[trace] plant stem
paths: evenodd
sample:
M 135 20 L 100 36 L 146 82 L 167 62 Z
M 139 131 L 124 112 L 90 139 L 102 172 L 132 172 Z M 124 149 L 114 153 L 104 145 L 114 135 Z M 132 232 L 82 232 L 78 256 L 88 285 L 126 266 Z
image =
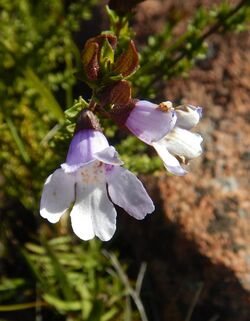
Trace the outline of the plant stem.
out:
M 93 113 L 95 109 L 97 104 L 96 103 L 95 98 L 94 100 L 94 96 L 93 94 L 89 103 L 89 107 L 88 105 L 89 111 L 90 109 Z

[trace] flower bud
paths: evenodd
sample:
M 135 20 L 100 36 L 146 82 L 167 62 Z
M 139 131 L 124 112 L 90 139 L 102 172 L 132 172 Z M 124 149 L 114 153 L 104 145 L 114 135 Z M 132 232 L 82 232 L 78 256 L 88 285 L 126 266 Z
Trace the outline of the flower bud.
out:
M 116 46 L 117 41 L 116 37 L 110 34 L 102 34 L 95 37 L 91 38 L 87 41 L 85 45 L 82 53 L 82 57 L 83 67 L 89 81 L 96 81 L 99 75 L 100 66 L 103 60 L 112 60 L 111 56 L 113 56 L 113 51 Z M 108 57 L 105 56 L 108 55 Z
M 131 98 L 131 87 L 129 83 L 127 81 L 123 80 L 121 81 L 120 81 L 114 85 L 110 93 L 110 100 L 112 104 L 119 105 L 124 105 L 128 104 Z
M 126 77 L 132 74 L 137 68 L 139 64 L 139 57 L 134 42 L 131 40 L 129 43 L 127 50 L 123 52 L 119 58 L 117 60 L 114 65 L 113 71 L 118 74 L 122 74 L 122 76 Z
M 106 40 L 109 42 L 113 49 L 115 49 L 117 43 L 117 39 L 116 36 L 115 36 L 111 34 L 101 34 L 97 36 L 91 39 L 93 39 L 98 43 L 101 48 Z
M 128 104 L 131 98 L 131 87 L 128 81 L 124 80 L 122 80 L 108 87 L 102 95 L 102 99 L 101 99 L 104 104 L 112 104 L 118 106 L 122 106 Z
M 111 117 L 119 126 L 124 127 L 129 116 L 132 111 L 135 107 L 138 100 L 134 99 L 130 99 L 128 103 L 125 105 L 116 106 L 111 110 L 110 115 Z
M 88 79 L 92 81 L 96 80 L 98 77 L 99 68 L 98 55 L 99 45 L 95 42 L 90 42 L 88 41 L 85 45 L 82 55 L 82 57 L 83 67 Z
M 85 110 L 81 111 L 77 120 L 75 130 L 75 134 L 79 131 L 85 129 L 93 129 L 98 131 L 102 131 L 98 118 L 96 117 L 92 111 L 88 110 Z

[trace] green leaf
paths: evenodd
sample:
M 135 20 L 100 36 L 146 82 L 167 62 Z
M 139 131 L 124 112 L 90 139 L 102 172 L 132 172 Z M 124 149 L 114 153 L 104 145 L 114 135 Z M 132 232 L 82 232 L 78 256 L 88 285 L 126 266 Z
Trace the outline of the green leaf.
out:
M 103 303 L 103 302 L 99 300 L 95 300 L 91 311 L 89 316 L 86 321 L 100 321 L 103 311 L 104 308 Z
M 72 240 L 71 236 L 59 236 L 61 237 L 57 237 L 50 240 L 49 243 L 51 246 L 56 247 L 58 245 L 65 245 L 71 242 Z
M 67 126 L 66 127 L 67 131 L 71 133 L 73 133 L 75 128 L 75 124 L 71 124 Z
M 60 263 L 52 248 L 49 244 L 49 243 L 42 239 L 42 243 L 47 253 L 47 254 L 51 260 L 52 265 L 54 269 L 55 276 L 58 281 L 61 288 L 64 296 L 67 301 L 72 301 L 75 297 L 75 295 L 68 280 L 67 276 L 63 269 L 63 267 Z
M 42 306 L 44 305 L 43 302 L 39 303 L 40 302 L 31 302 L 29 303 L 18 304 L 8 305 L 0 305 L 0 312 L 5 312 L 16 311 L 28 309 L 34 309 L 40 306 Z
M 13 138 L 25 163 L 29 164 L 31 160 L 29 156 L 29 155 L 26 150 L 23 142 L 21 138 L 18 133 L 18 131 L 11 119 L 11 118 L 7 116 L 6 119 L 7 127 L 8 125 L 11 134 Z
M 81 302 L 79 301 L 64 301 L 52 295 L 48 294 L 44 294 L 43 297 L 46 302 L 53 306 L 58 310 L 62 312 L 79 311 L 81 310 Z
M 67 118 L 71 119 L 76 117 L 81 110 L 88 107 L 88 103 L 81 97 L 76 101 L 74 105 L 66 110 L 65 111 L 64 113 L 66 117 Z
M 110 20 L 110 23 L 111 27 L 119 21 L 119 17 L 114 10 L 110 9 L 108 5 L 106 5 L 106 8 L 105 6 L 107 14 Z
M 26 243 L 26 245 L 25 245 L 28 250 L 34 253 L 39 255 L 43 255 L 45 252 L 43 248 L 43 247 L 40 246 L 33 243 Z
M 6 279 L 1 281 L 0 286 L 0 292 L 5 291 L 15 290 L 16 289 L 24 285 L 25 283 L 24 279 L 17 278 L 15 279 Z
M 31 88 L 34 88 L 44 101 L 49 113 L 59 122 L 62 122 L 64 119 L 64 115 L 62 110 L 60 106 L 52 93 L 49 89 L 39 78 L 34 72 L 31 68 L 27 68 L 24 73 L 26 79 Z
M 47 279 L 43 278 L 39 270 L 33 262 L 29 254 L 25 249 L 21 249 L 21 251 L 20 251 L 28 266 L 33 274 L 34 278 L 38 281 L 39 286 L 43 291 L 47 292 L 49 291 L 53 293 L 54 292 L 55 292 L 53 288 L 51 288 L 49 284 L 46 280 Z
M 114 317 L 119 311 L 117 307 L 112 307 L 108 312 L 104 313 L 101 317 L 100 321 L 106 321 L 113 320 Z

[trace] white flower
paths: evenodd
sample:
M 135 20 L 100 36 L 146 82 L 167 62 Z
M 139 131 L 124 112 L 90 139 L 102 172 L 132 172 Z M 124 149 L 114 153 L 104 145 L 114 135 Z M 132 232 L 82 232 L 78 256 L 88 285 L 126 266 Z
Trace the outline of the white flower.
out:
M 201 155 L 202 151 L 201 143 L 203 139 L 199 134 L 193 133 L 188 131 L 198 123 L 202 115 L 202 108 L 189 105 L 187 106 L 182 106 L 178 107 L 175 111 L 177 118 L 175 126 L 163 139 L 153 142 L 152 145 L 156 150 L 159 155 L 162 159 L 164 163 L 166 169 L 173 174 L 181 176 L 186 174 L 187 172 L 181 165 L 181 163 L 187 164 L 188 161 Z
M 181 176 L 186 174 L 187 172 L 181 165 L 181 163 L 187 164 L 189 160 L 198 157 L 202 152 L 201 143 L 203 138 L 198 134 L 193 133 L 189 130 L 198 123 L 202 115 L 202 108 L 190 105 L 178 107 L 174 109 L 170 101 L 164 102 L 158 105 L 143 100 L 136 102 L 128 114 L 124 124 L 131 132 L 141 140 L 146 143 L 153 146 L 163 161 L 166 169 L 173 174 Z
M 62 215 L 72 208 L 70 213 L 72 226 L 73 230 L 78 237 L 84 240 L 89 240 L 96 236 L 104 241 L 110 240 L 114 233 L 116 228 L 116 211 L 113 203 L 123 208 L 132 216 L 137 219 L 142 219 L 149 213 L 154 212 L 154 206 L 142 184 L 136 176 L 121 166 L 123 163 L 119 158 L 115 148 L 109 145 L 105 137 L 101 132 L 91 129 L 79 130 L 73 137 L 65 163 L 51 175 L 46 180 L 41 198 L 40 211 L 41 216 L 45 218 L 52 223 L 58 222 Z

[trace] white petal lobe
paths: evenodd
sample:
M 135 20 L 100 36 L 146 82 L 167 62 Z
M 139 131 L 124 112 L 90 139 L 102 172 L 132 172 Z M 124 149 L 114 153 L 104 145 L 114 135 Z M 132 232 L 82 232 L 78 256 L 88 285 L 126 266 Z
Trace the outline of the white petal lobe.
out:
M 152 213 L 155 209 L 153 203 L 139 179 L 132 173 L 122 167 L 116 166 L 108 175 L 107 173 L 108 190 L 111 200 L 116 204 L 121 207 L 129 214 L 135 218 L 139 220 L 143 219 L 148 213 Z
M 176 108 L 178 109 L 175 110 L 177 116 L 176 127 L 180 127 L 184 129 L 190 129 L 197 125 L 200 120 L 200 119 L 202 116 L 202 108 L 189 105 L 185 106 L 181 106 Z
M 100 165 L 98 161 L 93 164 L 85 166 L 78 170 L 76 174 L 76 200 L 73 208 L 71 212 L 71 221 L 73 230 L 77 236 L 83 240 L 89 240 L 96 236 L 103 241 L 107 241 L 111 239 L 116 229 L 116 211 L 113 205 L 110 201 L 107 195 L 106 185 L 103 165 Z
M 183 156 L 188 159 L 192 159 L 197 157 L 201 155 L 202 153 L 202 148 L 201 146 L 202 138 L 199 134 L 190 132 L 190 131 L 176 127 L 164 138 L 168 150 L 171 154 L 176 155 Z
M 119 157 L 119 155 L 118 153 L 113 146 L 109 146 L 103 150 L 94 154 L 94 158 L 101 161 L 106 164 L 117 165 L 122 165 L 123 163 Z
M 163 160 L 165 168 L 171 173 L 178 176 L 182 176 L 186 174 L 187 172 L 186 170 L 182 168 L 178 160 L 172 155 L 168 152 L 166 144 L 163 142 L 159 143 L 154 143 L 153 146 L 157 152 L 160 158 Z
M 59 221 L 60 217 L 64 214 L 74 200 L 74 189 L 75 179 L 73 175 L 67 174 L 61 169 L 58 169 L 52 174 L 46 180 L 42 194 L 40 206 L 40 213 L 42 217 L 48 219 L 51 223 L 55 223 Z

